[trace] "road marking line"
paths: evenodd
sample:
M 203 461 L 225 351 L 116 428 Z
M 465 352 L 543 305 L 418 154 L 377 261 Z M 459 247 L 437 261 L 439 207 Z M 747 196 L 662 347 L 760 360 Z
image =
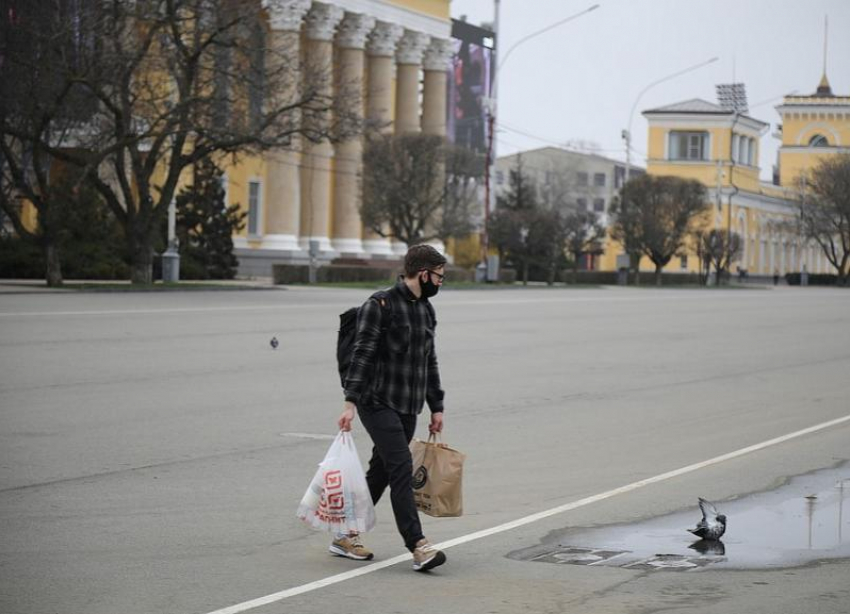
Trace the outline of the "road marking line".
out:
M 297 438 L 301 439 L 318 440 L 334 440 L 337 435 L 321 434 L 312 433 L 290 432 L 284 432 L 280 433 L 281 437 Z
M 254 311 L 288 309 L 307 309 L 312 310 L 331 307 L 333 303 L 298 304 L 246 305 L 149 309 L 104 310 L 40 312 L 0 312 L 0 317 L 33 317 L 131 315 L 159 315 L 193 313 L 208 313 L 238 311 Z M 530 304 L 602 302 L 607 303 L 636 302 L 648 302 L 657 300 L 657 296 L 644 295 L 640 296 L 601 295 L 597 296 L 577 297 L 515 298 L 449 301 L 442 302 L 442 306 L 447 308 L 494 305 L 515 305 Z M 665 301 L 677 301 L 704 300 L 705 296 L 701 294 L 684 296 L 680 295 L 663 297 Z M 735 292 L 725 295 L 732 298 L 755 298 L 753 294 L 742 292 Z M 758 293 L 758 297 L 764 296 Z
M 447 549 L 517 528 L 569 511 L 585 506 L 650 485 L 664 481 L 714 465 L 794 439 L 850 421 L 850 415 L 842 417 L 775 438 L 706 460 L 664 473 L 595 495 L 591 496 L 490 528 L 445 541 L 434 546 L 440 549 Z M 410 554 L 404 554 L 386 560 L 368 565 L 355 570 L 332 576 L 208 613 L 209 614 L 237 614 L 358 577 L 410 560 Z
M 100 310 L 86 311 L 29 312 L 0 312 L 0 317 L 39 317 L 62 316 L 93 316 L 116 315 L 159 315 L 189 313 L 225 312 L 234 311 L 247 311 L 287 309 L 300 307 L 311 308 L 321 307 L 321 305 L 258 305 L 254 306 L 198 307 L 155 309 Z

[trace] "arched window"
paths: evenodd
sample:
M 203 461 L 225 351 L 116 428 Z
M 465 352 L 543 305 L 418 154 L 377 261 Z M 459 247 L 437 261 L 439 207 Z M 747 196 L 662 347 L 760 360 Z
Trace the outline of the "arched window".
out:
M 828 147 L 829 143 L 826 137 L 818 134 L 812 137 L 809 142 L 809 146 L 814 147 Z

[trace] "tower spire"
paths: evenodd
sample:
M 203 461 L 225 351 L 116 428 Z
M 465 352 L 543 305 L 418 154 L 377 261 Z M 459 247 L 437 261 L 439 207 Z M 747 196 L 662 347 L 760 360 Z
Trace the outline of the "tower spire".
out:
M 828 37 L 828 15 L 825 15 L 824 26 L 824 46 L 823 69 L 822 78 L 817 89 L 816 95 L 826 97 L 832 97 L 833 95 L 827 76 Z
M 827 70 L 828 44 L 828 15 L 825 15 L 824 26 L 824 47 L 823 70 L 823 74 L 825 77 Z

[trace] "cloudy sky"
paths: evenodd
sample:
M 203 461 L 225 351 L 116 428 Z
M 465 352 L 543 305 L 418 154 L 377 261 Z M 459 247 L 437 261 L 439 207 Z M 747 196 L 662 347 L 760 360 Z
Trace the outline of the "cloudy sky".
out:
M 641 96 L 632 120 L 633 163 L 645 165 L 647 124 L 640 111 L 694 98 L 716 102 L 715 83 L 745 82 L 752 116 L 771 124 L 771 130 L 763 137 L 760 163 L 764 180 L 770 178 L 779 142 L 772 136 L 780 117 L 774 108 L 786 93 L 813 94 L 823 73 L 824 17 L 829 21 L 827 72 L 834 94 L 850 96 L 850 0 L 501 0 L 500 22 L 502 54 L 525 37 L 598 3 L 600 8 L 518 45 L 498 74 L 499 120 L 498 155 L 550 145 L 591 142 L 601 155 L 625 160 L 621 131 L 628 126 L 631 109 L 642 90 L 650 83 L 716 56 L 719 61 L 650 88 Z M 464 15 L 474 25 L 493 20 L 493 0 L 452 0 L 452 17 Z

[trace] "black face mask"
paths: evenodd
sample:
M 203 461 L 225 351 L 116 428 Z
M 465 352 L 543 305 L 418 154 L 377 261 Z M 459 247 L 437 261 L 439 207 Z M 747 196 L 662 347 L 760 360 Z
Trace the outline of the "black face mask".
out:
M 424 279 L 420 278 L 420 285 L 423 298 L 430 298 L 436 295 L 439 290 L 439 286 L 432 281 L 430 273 L 426 273 Z

